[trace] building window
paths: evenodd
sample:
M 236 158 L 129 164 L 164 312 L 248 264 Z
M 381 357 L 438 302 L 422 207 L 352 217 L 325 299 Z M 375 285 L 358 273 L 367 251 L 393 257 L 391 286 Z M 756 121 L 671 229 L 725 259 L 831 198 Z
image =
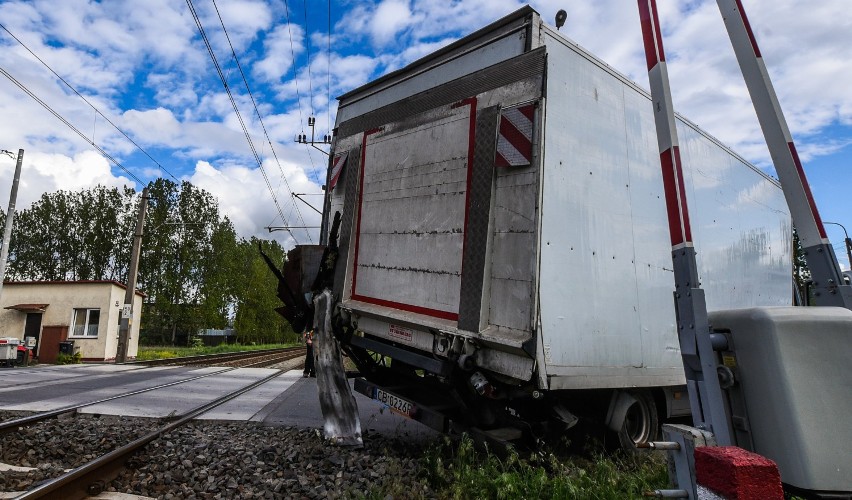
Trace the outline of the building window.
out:
M 74 309 L 75 316 L 74 319 L 72 336 L 79 337 L 98 337 L 98 330 L 100 313 L 100 309 Z

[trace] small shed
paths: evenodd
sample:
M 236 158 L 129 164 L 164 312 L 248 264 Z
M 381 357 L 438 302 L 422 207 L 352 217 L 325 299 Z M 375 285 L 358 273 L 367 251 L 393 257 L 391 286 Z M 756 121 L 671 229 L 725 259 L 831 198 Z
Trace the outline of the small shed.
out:
M 118 341 L 119 325 L 126 288 L 123 284 L 113 281 L 99 280 L 95 281 L 54 281 L 8 282 L 4 283 L 0 300 L 0 337 L 15 337 L 33 346 L 32 355 L 43 363 L 55 362 L 60 351 L 61 344 L 75 352 L 79 352 L 84 362 L 102 362 L 115 360 Z M 133 309 L 134 313 L 129 334 L 127 358 L 132 360 L 137 354 L 143 294 L 137 290 L 134 297 Z
M 236 331 L 232 328 L 228 328 L 224 329 L 203 329 L 198 332 L 198 337 L 201 338 L 205 346 L 217 346 L 223 344 L 232 344 L 236 343 Z

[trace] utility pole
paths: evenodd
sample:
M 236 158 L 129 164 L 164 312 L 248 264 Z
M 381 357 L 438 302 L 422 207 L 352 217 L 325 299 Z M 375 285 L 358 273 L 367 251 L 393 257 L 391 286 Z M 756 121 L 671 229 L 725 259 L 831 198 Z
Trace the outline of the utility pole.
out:
M 327 156 L 330 154 L 328 152 L 318 147 L 317 144 L 331 145 L 333 137 L 327 134 L 322 136 L 322 140 L 316 140 L 315 135 L 315 117 L 312 116 L 308 118 L 308 125 L 311 130 L 311 136 L 309 141 L 306 134 L 300 134 L 296 136 L 295 142 L 310 145 Z
M 15 208 L 24 151 L 23 149 L 19 149 L 17 157 L 16 169 L 15 169 L 4 230 L 2 244 L 0 248 L 0 296 L 2 296 L 3 283 L 5 275 L 12 229 L 15 212 Z M 11 152 L 4 150 L 2 152 L 12 156 Z
M 845 235 L 845 241 L 844 239 L 847 254 L 848 262 L 851 270 L 852 268 L 852 239 L 850 239 L 849 235 L 845 228 L 842 224 L 834 222 L 823 221 L 824 224 L 828 224 L 840 226 L 843 230 Z
M 146 186 L 142 192 L 131 255 L 131 259 L 129 269 L 124 304 L 121 314 L 119 330 L 119 337 L 116 355 L 116 363 L 123 363 L 126 361 L 130 329 L 132 324 L 133 310 L 138 269 L 147 203 L 149 198 L 149 191 Z

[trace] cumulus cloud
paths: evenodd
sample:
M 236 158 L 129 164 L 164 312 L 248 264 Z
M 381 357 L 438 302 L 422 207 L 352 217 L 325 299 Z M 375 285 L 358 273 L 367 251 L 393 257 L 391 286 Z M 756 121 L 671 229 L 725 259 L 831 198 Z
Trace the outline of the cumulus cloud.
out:
M 21 173 L 18 196 L 16 206 L 19 210 L 26 208 L 39 198 L 42 193 L 63 190 L 73 191 L 98 185 L 113 187 L 127 186 L 140 188 L 126 176 L 114 174 L 108 161 L 102 156 L 94 151 L 83 151 L 72 156 L 60 154 L 46 154 L 41 152 L 25 150 Z M 15 160 L 0 154 L 0 186 L 11 186 L 14 174 Z M 0 191 L 0 203 L 4 212 L 8 204 L 10 192 L 5 188 Z
M 290 197 L 284 186 L 285 178 L 294 193 L 321 193 L 320 187 L 310 181 L 299 166 L 283 161 L 280 169 L 274 161 L 264 161 L 264 168 L 275 193 L 276 204 L 260 170 L 234 162 L 225 162 L 218 167 L 204 161 L 199 161 L 189 179 L 193 184 L 210 192 L 217 197 L 222 212 L 230 217 L 239 235 L 280 239 L 287 247 L 297 243 L 318 242 L 318 229 L 292 229 L 292 236 L 287 232 L 270 233 L 265 227 L 270 226 L 319 226 L 320 216 L 301 202 Z M 284 221 L 276 208 L 281 207 Z
M 276 82 L 285 78 L 293 63 L 293 54 L 299 55 L 304 49 L 304 31 L 301 26 L 286 23 L 277 26 L 267 35 L 264 41 L 265 56 L 254 64 L 252 72 L 267 81 Z

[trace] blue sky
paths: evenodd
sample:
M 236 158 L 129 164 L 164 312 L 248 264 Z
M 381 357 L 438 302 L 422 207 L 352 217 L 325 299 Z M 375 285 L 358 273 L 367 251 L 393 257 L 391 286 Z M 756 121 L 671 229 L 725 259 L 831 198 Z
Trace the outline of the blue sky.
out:
M 263 226 L 283 224 L 218 77 L 185 1 L 155 0 L 138 1 L 30 0 L 0 2 L 0 21 L 178 179 L 186 179 L 214 193 L 242 236 L 268 235 Z M 524 5 L 516 0 L 348 0 L 325 2 L 314 0 L 216 0 L 217 5 L 258 106 L 278 160 L 274 159 L 234 62 L 212 0 L 192 0 L 241 111 L 286 219 L 293 225 L 316 225 L 319 216 L 289 196 L 288 187 L 298 193 L 319 193 L 326 160 L 323 153 L 292 141 L 298 133 L 308 133 L 307 116 L 316 115 L 318 135 L 326 134 L 335 117 L 336 96 L 443 46 Z M 847 170 L 852 156 L 852 19 L 847 0 L 826 0 L 808 6 L 792 0 L 744 0 L 824 219 L 852 227 L 852 184 Z M 761 168 L 772 173 L 772 165 L 714 1 L 659 1 L 675 106 L 679 111 Z M 97 184 L 142 186 L 0 75 L 0 149 L 27 150 L 18 207 L 25 208 L 47 190 L 76 189 Z M 0 66 L 76 126 L 145 183 L 166 173 L 69 90 L 4 31 L 0 30 Z M 636 4 L 619 0 L 564 2 L 545 0 L 531 3 L 549 22 L 560 7 L 569 11 L 563 32 L 647 89 L 647 80 Z M 0 156 L 0 201 L 5 210 L 14 163 Z M 846 269 L 840 227 L 826 227 Z M 314 233 L 295 233 L 300 244 L 317 238 Z M 274 233 L 286 245 L 294 243 L 286 233 Z

